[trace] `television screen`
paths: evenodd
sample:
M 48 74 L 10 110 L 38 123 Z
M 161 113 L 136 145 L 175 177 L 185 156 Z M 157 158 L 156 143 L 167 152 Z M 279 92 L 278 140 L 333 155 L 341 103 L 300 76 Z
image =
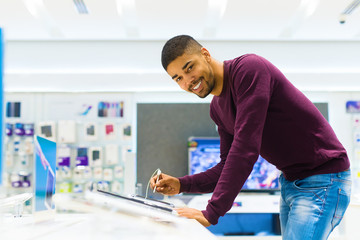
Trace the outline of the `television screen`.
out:
M 189 173 L 190 175 L 202 172 L 216 165 L 220 160 L 220 138 L 194 137 L 190 137 L 188 141 L 189 165 Z M 259 157 L 253 168 L 253 170 L 243 186 L 242 190 L 249 191 L 270 191 L 279 190 L 279 183 L 278 179 L 280 171 L 273 165 L 267 162 L 264 158 L 259 155 Z

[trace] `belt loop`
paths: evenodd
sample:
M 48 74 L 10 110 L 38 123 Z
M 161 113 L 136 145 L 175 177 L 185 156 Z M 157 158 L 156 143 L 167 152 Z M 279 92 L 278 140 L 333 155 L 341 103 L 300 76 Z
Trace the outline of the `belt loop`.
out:
M 337 174 L 337 178 L 338 176 L 340 179 L 341 175 L 341 172 L 338 172 Z

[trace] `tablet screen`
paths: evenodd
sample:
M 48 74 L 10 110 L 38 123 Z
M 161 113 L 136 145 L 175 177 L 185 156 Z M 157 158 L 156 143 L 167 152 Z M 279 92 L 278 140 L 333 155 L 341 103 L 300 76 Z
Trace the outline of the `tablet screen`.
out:
M 105 191 L 98 189 L 97 192 L 105 194 L 110 196 L 119 198 L 133 202 L 149 207 L 153 208 L 158 209 L 169 212 L 172 212 L 174 206 L 170 203 L 165 202 L 156 200 L 148 199 L 146 199 L 140 196 L 134 196 L 128 197 L 123 195 Z

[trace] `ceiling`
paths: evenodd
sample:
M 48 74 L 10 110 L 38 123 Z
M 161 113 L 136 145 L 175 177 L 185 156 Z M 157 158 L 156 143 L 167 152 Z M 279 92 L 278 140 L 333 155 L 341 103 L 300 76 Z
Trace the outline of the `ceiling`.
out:
M 358 6 L 349 14 L 341 15 L 351 3 L 360 3 L 360 0 L 0 0 L 0 25 L 3 29 L 5 40 L 156 40 L 167 39 L 178 34 L 188 34 L 201 39 L 236 40 L 355 40 L 360 40 L 360 6 Z M 340 20 L 346 21 L 341 25 Z

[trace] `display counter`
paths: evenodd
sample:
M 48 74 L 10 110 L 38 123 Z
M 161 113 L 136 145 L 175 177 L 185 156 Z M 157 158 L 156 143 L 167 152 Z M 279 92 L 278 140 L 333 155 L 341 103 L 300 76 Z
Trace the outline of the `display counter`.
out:
M 100 194 L 90 193 L 86 195 L 86 199 L 76 199 L 59 195 L 55 200 L 57 207 L 57 212 L 49 210 L 26 215 L 4 214 L 0 215 L 0 240 L 9 239 L 13 240 L 20 239 L 36 240 L 45 239 L 59 239 L 63 240 L 76 239 L 99 239 L 103 240 L 111 239 L 142 240 L 161 239 L 172 240 L 195 239 L 205 239 L 209 240 L 218 239 L 210 231 L 195 220 L 184 218 L 179 216 L 173 212 L 166 212 L 146 206 L 115 198 L 108 197 Z
M 157 239 L 155 240 L 164 239 L 170 240 L 185 239 L 216 239 L 216 237 L 196 221 L 187 219 L 180 218 L 175 222 L 164 222 L 146 218 L 136 217 L 128 215 L 108 212 L 110 213 L 84 214 L 56 214 L 54 218 L 43 221 L 37 221 L 35 216 L 26 216 L 15 218 L 13 216 L 3 217 L 0 225 L 1 239 L 32 239 L 36 240 L 45 239 L 59 239 L 63 240 L 76 239 L 99 239 L 103 240 L 108 239 L 144 240 Z

